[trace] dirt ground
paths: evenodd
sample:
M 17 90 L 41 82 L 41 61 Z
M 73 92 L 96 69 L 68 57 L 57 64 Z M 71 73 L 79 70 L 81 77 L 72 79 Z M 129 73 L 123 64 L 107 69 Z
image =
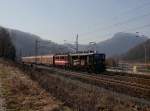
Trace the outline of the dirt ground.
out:
M 39 83 L 34 82 L 28 77 L 24 75 L 24 72 L 20 71 L 18 68 L 8 65 L 8 63 L 3 62 L 5 61 L 0 60 L 0 111 L 5 111 L 5 109 L 9 111 L 59 111 L 65 108 L 60 101 L 57 100 L 49 94 L 43 89 L 37 84 Z

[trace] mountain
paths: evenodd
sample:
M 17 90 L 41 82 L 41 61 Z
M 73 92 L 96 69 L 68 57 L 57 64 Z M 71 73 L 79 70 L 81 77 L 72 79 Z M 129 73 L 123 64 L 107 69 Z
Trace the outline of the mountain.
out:
M 17 56 L 28 56 L 35 55 L 35 44 L 37 39 L 38 41 L 38 54 L 43 54 L 58 53 L 63 53 L 71 51 L 66 47 L 62 45 L 60 45 L 51 41 L 44 40 L 39 37 L 39 36 L 24 32 L 17 30 L 11 29 L 7 29 L 10 35 L 10 39 L 11 38 L 14 45 L 15 45 Z
M 97 43 L 97 44 L 96 48 L 98 52 L 100 52 L 105 53 L 107 57 L 116 56 L 116 55 L 120 55 L 126 52 L 130 49 L 143 42 L 147 40 L 149 38 L 145 37 L 141 37 L 139 36 L 138 38 L 136 34 L 128 33 L 120 32 L 118 33 L 117 33 L 111 38 L 102 42 Z
M 101 42 L 97 43 L 96 43 L 95 47 L 94 45 L 92 46 L 79 44 L 78 46 L 80 51 L 84 51 L 96 49 L 97 51 L 101 53 L 105 53 L 107 57 L 110 57 L 119 56 L 123 54 L 128 51 L 128 50 L 145 41 L 149 38 L 145 36 L 139 37 L 141 36 L 137 36 L 137 34 L 129 33 L 120 32 L 118 33 L 117 33 L 111 38 Z M 70 49 L 70 50 L 75 51 L 75 46 L 76 48 L 75 44 L 63 44 Z
M 15 46 L 17 51 L 17 55 L 19 56 L 20 55 L 24 56 L 35 55 L 35 41 L 37 40 L 41 42 L 38 42 L 38 54 L 58 53 L 70 52 L 74 52 L 75 50 L 75 45 L 71 44 L 62 44 L 62 45 L 55 43 L 54 42 L 41 39 L 39 36 L 24 32 L 18 30 L 10 29 L 6 29 L 9 31 L 11 39 Z M 125 53 L 130 49 L 143 42 L 147 40 L 149 38 L 145 37 L 137 37 L 137 35 L 136 34 L 120 32 L 118 33 L 117 33 L 111 38 L 107 40 L 100 42 L 95 45 L 96 50 L 101 53 L 105 53 L 107 57 L 109 57 L 121 55 Z M 79 49 L 80 51 L 84 51 L 92 49 L 94 49 L 94 45 L 92 48 L 87 45 L 85 45 L 79 44 Z
M 145 62 L 145 58 L 147 62 L 150 62 L 150 39 L 138 45 L 131 49 L 126 53 L 122 55 L 122 59 L 128 61 L 130 61 L 135 62 L 133 61 L 140 62 Z

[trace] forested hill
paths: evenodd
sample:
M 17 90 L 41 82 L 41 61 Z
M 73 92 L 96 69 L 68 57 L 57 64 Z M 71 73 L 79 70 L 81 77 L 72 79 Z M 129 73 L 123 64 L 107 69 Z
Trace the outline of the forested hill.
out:
M 130 33 L 120 32 L 118 33 L 117 33 L 111 38 L 102 42 L 98 43 L 97 44 L 97 49 L 99 52 L 103 52 L 106 53 L 107 57 L 109 57 L 117 55 L 122 55 L 122 54 L 127 52 L 128 50 L 145 41 L 148 39 L 145 35 L 145 37 L 137 37 L 137 35 L 133 33 Z
M 16 55 L 16 51 L 15 47 L 10 38 L 10 36 L 8 32 L 5 28 L 0 28 L 0 57 L 9 59 L 14 60 L 15 60 Z
M 7 29 L 7 30 L 9 33 L 11 39 L 16 49 L 16 55 L 19 56 L 30 56 L 35 55 L 35 46 L 36 40 L 40 41 L 38 44 L 38 54 L 44 54 L 57 53 L 61 53 L 74 51 L 75 47 L 73 44 L 63 44 L 61 45 L 54 42 L 41 39 L 39 36 L 33 34 L 12 29 Z M 116 56 L 121 55 L 125 53 L 132 48 L 147 40 L 149 38 L 145 37 L 136 37 L 136 34 L 120 32 L 118 33 L 117 33 L 111 38 L 101 42 L 97 43 L 96 46 L 97 51 L 101 53 L 105 53 L 107 57 Z M 88 44 L 86 45 L 79 44 L 79 50 L 89 50 L 89 46 Z M 52 38 L 51 36 L 50 38 Z
M 149 62 L 150 62 L 150 39 L 138 45 L 131 49 L 126 53 L 122 56 L 122 59 L 129 61 L 138 62 L 144 62 L 145 61 L 145 57 L 146 57 L 146 61 Z
M 39 36 L 32 34 L 24 32 L 18 30 L 10 29 L 6 29 L 9 31 L 10 37 L 11 38 L 13 43 L 14 43 L 16 50 L 17 57 L 18 56 L 28 56 L 35 55 L 35 42 L 36 40 L 40 41 L 38 43 L 38 54 L 43 54 L 58 53 L 69 52 L 69 49 L 66 47 L 62 45 L 60 45 L 54 42 L 46 40 L 41 39 Z

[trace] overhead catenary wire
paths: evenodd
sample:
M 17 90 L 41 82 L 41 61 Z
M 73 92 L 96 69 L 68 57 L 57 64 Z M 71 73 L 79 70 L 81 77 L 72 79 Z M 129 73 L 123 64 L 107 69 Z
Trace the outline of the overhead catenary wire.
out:
M 120 22 L 118 22 L 108 26 L 100 28 L 95 29 L 97 30 L 87 32 L 85 33 L 80 33 L 80 36 L 83 37 L 87 35 L 92 35 L 92 34 L 97 32 L 101 30 L 107 30 L 113 28 L 115 27 L 113 26 L 117 27 L 115 26 L 121 26 L 129 23 L 134 22 L 143 18 L 150 16 L 150 13 L 145 13 L 145 14 L 131 18 L 125 20 Z M 147 2 L 134 8 L 119 15 L 121 15 L 126 13 L 130 13 L 130 11 L 132 11 L 140 9 L 146 6 L 150 5 L 150 2 Z
M 133 28 L 125 30 L 126 31 L 134 31 L 138 29 L 139 31 L 139 29 L 143 29 L 149 27 L 150 27 L 150 24 L 145 24 L 145 25 Z
M 145 14 L 131 18 L 124 21 L 113 24 L 112 25 L 101 28 L 97 29 L 98 30 L 88 32 L 86 33 L 80 34 L 80 36 L 84 36 L 89 35 L 93 33 L 98 32 L 100 30 L 107 30 L 113 28 L 117 26 L 120 26 L 131 23 L 132 22 L 134 22 L 143 18 L 150 16 L 150 13 L 147 13 Z
M 120 31 L 122 32 L 131 31 L 135 31 L 135 32 L 140 29 L 144 29 L 150 27 L 150 24 L 144 24 L 146 25 L 139 26 L 137 27 L 124 30 Z M 107 34 L 96 36 L 98 37 L 102 36 L 103 37 L 109 36 L 113 34 L 111 33 L 107 33 Z
M 114 16 L 110 19 L 113 20 L 115 20 L 119 18 L 120 17 L 124 16 L 131 13 L 132 12 L 136 13 L 134 12 L 140 9 L 147 7 L 145 6 L 150 6 L 150 1 L 148 2 L 147 2 L 143 4 L 141 4 L 133 8 L 126 11 L 120 13 L 116 16 Z M 92 25 L 93 26 L 98 24 L 99 23 Z
M 146 7 L 146 6 L 150 6 L 150 1 L 147 2 L 139 5 L 138 6 L 128 10 L 119 14 L 119 16 L 124 15 L 126 15 L 130 13 L 138 10 Z M 118 18 L 116 17 L 118 16 L 114 17 L 112 18 L 114 19 Z

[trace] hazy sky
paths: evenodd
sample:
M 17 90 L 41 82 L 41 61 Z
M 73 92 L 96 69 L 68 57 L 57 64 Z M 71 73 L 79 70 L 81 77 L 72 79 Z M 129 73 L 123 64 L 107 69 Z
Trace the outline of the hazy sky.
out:
M 117 32 L 125 31 L 134 33 L 138 31 L 142 34 L 150 36 L 150 27 L 144 25 L 150 24 L 150 0 L 0 0 L 0 25 L 5 27 L 12 28 L 35 34 L 40 36 L 45 39 L 49 39 L 58 43 L 63 43 L 65 39 L 69 42 L 75 41 L 75 36 L 78 32 L 79 36 L 79 43 L 87 43 L 91 41 L 96 41 L 96 42 L 104 40 L 111 37 Z

